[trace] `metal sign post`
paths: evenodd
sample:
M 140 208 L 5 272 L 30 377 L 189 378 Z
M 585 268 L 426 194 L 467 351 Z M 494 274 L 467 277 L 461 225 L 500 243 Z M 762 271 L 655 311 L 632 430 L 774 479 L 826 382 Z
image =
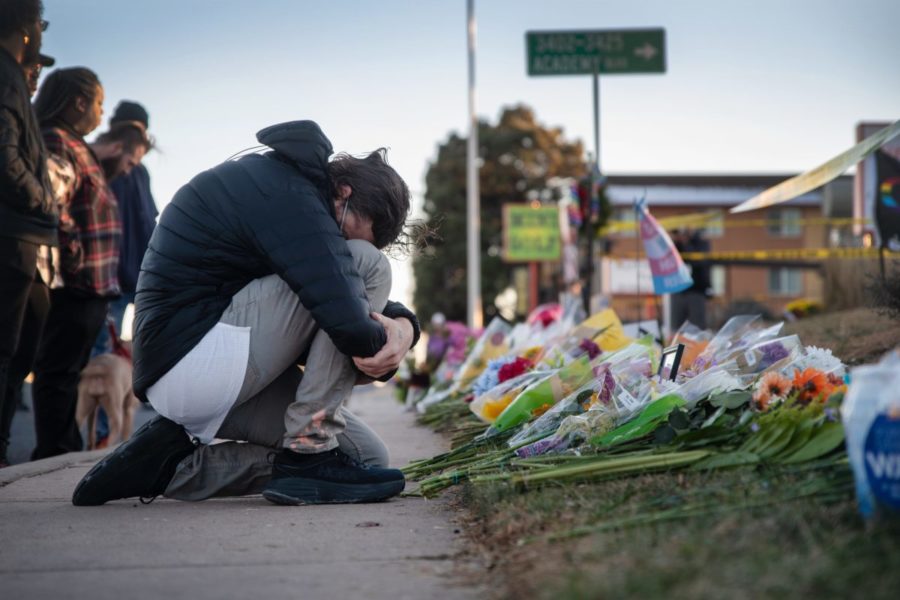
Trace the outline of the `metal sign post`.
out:
M 483 324 L 483 317 L 481 291 L 480 194 L 478 164 L 478 124 L 476 112 L 475 77 L 475 65 L 476 27 L 474 8 L 474 0 L 467 1 L 468 80 L 469 135 L 467 142 L 467 316 L 468 327 L 479 330 Z
M 593 80 L 594 146 L 595 152 L 591 176 L 591 205 L 598 200 L 596 196 L 600 174 L 600 109 L 599 75 L 657 73 L 666 73 L 665 50 L 665 30 L 661 28 L 646 29 L 546 31 L 526 32 L 527 67 L 529 76 L 566 75 L 592 74 Z M 591 312 L 592 281 L 594 274 L 594 248 L 595 228 L 588 213 L 584 219 L 587 242 L 587 262 L 584 292 L 585 309 Z

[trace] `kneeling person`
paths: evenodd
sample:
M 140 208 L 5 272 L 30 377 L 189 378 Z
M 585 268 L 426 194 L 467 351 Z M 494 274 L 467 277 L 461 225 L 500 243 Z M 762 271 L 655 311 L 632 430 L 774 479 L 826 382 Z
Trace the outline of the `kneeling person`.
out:
M 405 484 L 401 471 L 387 468 L 387 449 L 378 436 L 344 406 L 356 382 L 389 378 L 419 336 L 416 317 L 402 305 L 387 301 L 391 285 L 389 262 L 380 251 L 400 238 L 410 208 L 408 187 L 377 151 L 362 159 L 340 154 L 329 162 L 332 145 L 314 122 L 300 121 L 268 127 L 256 135 L 271 151 L 228 161 L 193 178 L 167 205 L 151 238 L 138 281 L 134 333 L 134 391 L 161 413 L 81 479 L 72 497 L 75 505 L 95 505 L 119 498 L 160 495 L 183 500 L 261 493 L 271 501 L 284 504 L 379 501 L 399 494 Z

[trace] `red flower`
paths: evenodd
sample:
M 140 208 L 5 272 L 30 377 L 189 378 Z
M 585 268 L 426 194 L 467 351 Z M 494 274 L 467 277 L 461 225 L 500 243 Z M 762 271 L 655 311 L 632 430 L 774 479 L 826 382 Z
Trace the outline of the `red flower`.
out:
M 498 380 L 500 383 L 525 373 L 526 372 L 534 367 L 534 363 L 529 359 L 521 357 L 516 357 L 514 361 L 501 366 L 498 372 Z

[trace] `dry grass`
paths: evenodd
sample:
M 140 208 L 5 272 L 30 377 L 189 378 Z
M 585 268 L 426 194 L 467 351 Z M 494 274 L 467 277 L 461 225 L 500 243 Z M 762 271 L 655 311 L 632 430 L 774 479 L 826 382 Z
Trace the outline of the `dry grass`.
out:
M 853 365 L 877 361 L 883 354 L 900 344 L 900 320 L 894 319 L 869 308 L 857 308 L 838 312 L 831 312 L 802 319 L 786 325 L 785 332 L 791 334 L 797 334 L 805 345 L 811 345 L 831 349 L 834 354 L 848 364 Z
M 900 527 L 888 524 L 877 530 L 867 530 L 860 521 L 849 490 L 837 502 L 800 501 L 759 508 L 716 513 L 676 521 L 607 530 L 582 537 L 548 541 L 549 533 L 563 533 L 578 525 L 634 513 L 650 506 L 669 507 L 698 500 L 698 495 L 727 504 L 739 504 L 744 494 L 777 493 L 803 484 L 805 475 L 782 476 L 750 469 L 717 473 L 659 474 L 607 482 L 534 489 L 525 494 L 500 485 L 469 488 L 467 503 L 473 513 L 468 533 L 488 560 L 491 588 L 497 598 L 733 598 L 786 597 L 894 598 L 900 581 Z

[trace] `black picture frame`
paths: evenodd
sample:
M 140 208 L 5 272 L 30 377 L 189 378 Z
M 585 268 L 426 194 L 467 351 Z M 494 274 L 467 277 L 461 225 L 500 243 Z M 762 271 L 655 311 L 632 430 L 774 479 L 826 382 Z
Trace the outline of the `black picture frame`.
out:
M 674 381 L 678 371 L 684 350 L 685 345 L 680 343 L 663 349 L 657 374 L 661 382 L 666 379 Z

